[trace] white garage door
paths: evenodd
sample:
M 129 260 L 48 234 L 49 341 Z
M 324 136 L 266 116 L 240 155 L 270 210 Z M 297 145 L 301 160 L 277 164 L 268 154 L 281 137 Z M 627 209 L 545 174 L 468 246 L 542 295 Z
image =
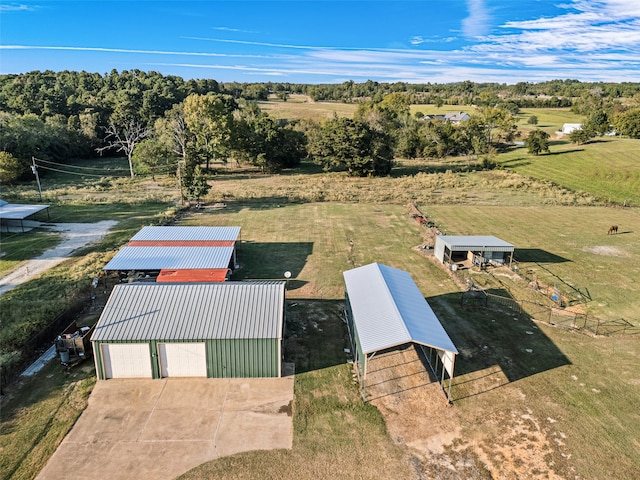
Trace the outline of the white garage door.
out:
M 206 349 L 204 343 L 162 343 L 158 345 L 159 351 L 161 370 L 161 377 L 207 377 L 206 358 Z
M 152 378 L 150 351 L 148 344 L 101 344 L 106 378 Z

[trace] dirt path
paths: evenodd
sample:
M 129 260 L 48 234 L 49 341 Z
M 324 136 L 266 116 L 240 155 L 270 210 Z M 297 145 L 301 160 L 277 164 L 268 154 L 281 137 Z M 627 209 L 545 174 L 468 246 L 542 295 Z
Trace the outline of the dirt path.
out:
M 60 244 L 37 257 L 24 263 L 11 273 L 0 279 L 0 295 L 37 276 L 60 263 L 70 256 L 75 250 L 102 239 L 117 222 L 105 220 L 97 223 L 64 223 L 41 225 L 51 230 L 61 232 L 63 240 Z

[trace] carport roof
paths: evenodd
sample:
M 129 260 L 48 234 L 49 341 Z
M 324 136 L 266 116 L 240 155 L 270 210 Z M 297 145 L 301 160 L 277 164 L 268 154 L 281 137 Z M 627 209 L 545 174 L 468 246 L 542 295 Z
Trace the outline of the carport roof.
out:
M 514 245 L 511 244 L 494 236 L 446 236 L 442 235 L 437 237 L 437 238 L 442 240 L 445 244 L 449 246 L 451 250 L 464 251 L 475 250 L 504 252 L 510 252 L 514 251 Z
M 115 286 L 96 326 L 91 341 L 113 341 L 181 340 L 282 338 L 285 282 L 277 281 L 259 282 L 189 283 L 144 283 L 120 284 Z
M 365 354 L 412 342 L 451 352 L 459 353 L 433 311 L 408 272 L 377 263 L 373 263 L 362 267 L 343 272 L 348 297 L 361 346 Z
M 108 270 L 128 271 L 135 270 L 143 271 L 169 269 L 210 269 L 227 268 L 232 258 L 234 247 L 182 247 L 160 246 L 124 246 L 103 269 Z
M 131 241 L 231 241 L 236 241 L 239 236 L 241 227 L 237 226 L 144 226 L 137 234 L 132 237 Z
M 15 220 L 23 220 L 34 214 L 46 209 L 49 208 L 49 205 L 20 204 L 11 204 L 3 201 L 0 205 L 0 219 Z

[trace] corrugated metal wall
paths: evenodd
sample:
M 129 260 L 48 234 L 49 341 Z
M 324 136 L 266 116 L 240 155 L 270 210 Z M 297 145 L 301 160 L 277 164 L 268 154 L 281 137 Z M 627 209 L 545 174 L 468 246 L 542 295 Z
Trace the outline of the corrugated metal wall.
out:
M 444 253 L 445 245 L 444 241 L 440 238 L 436 236 L 436 240 L 434 250 L 435 257 L 441 262 L 444 263 Z
M 221 339 L 219 340 L 207 340 L 207 346 L 208 376 L 214 378 L 239 378 L 262 377 L 279 377 L 281 373 L 280 350 L 280 339 Z
M 207 378 L 246 378 L 281 377 L 281 361 L 280 356 L 281 350 L 280 339 L 242 339 L 208 340 L 199 339 L 183 340 L 164 339 L 147 342 L 132 342 L 122 341 L 94 342 L 95 361 L 97 377 L 102 381 L 106 378 L 100 344 L 105 343 L 145 343 L 149 344 L 151 358 L 152 374 L 154 379 L 161 378 L 158 348 L 158 343 L 205 342 L 207 359 Z

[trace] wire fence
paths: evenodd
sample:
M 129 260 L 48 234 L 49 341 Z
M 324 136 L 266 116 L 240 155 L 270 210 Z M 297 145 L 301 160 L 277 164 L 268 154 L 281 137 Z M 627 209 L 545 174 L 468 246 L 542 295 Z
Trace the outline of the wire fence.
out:
M 478 289 L 472 289 L 462 293 L 461 304 L 466 307 L 476 307 L 489 308 L 495 310 L 502 310 L 507 309 L 521 316 L 526 316 L 532 319 L 549 325 L 590 334 L 606 336 L 619 335 L 640 335 L 640 326 L 637 326 L 622 318 L 609 320 L 605 320 L 590 314 L 545 305 L 533 302 L 517 300 L 513 298 L 490 294 Z

